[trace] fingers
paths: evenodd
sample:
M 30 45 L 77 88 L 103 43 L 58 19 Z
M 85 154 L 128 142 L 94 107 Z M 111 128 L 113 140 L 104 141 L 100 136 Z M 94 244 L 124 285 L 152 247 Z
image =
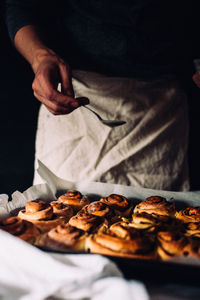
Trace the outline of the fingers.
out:
M 69 114 L 70 113 L 75 109 L 80 106 L 88 104 L 89 102 L 88 98 L 81 97 L 76 99 L 76 102 L 71 102 L 69 101 L 68 105 L 64 105 L 61 101 L 61 103 L 59 103 L 55 100 L 54 100 L 52 95 L 51 95 L 49 100 L 48 97 L 47 97 L 40 94 L 36 91 L 34 91 L 34 95 L 39 101 L 43 103 L 52 114 L 57 115 Z
M 63 114 L 67 114 L 71 112 L 82 105 L 85 105 L 89 103 L 89 100 L 86 98 L 74 98 L 74 93 L 71 80 L 70 70 L 69 66 L 59 59 L 52 58 L 42 62 L 37 71 L 32 86 L 34 93 L 35 97 L 44 104 L 51 113 L 55 115 Z M 61 92 L 57 90 L 57 86 L 60 81 L 62 87 Z
M 69 95 L 66 95 L 57 91 L 57 89 L 55 89 L 53 85 L 47 77 L 40 76 L 40 78 L 36 78 L 33 83 L 34 96 L 40 101 L 47 107 L 49 111 L 55 115 L 62 114 L 67 114 L 71 112 L 76 108 L 80 106 L 84 103 L 84 101 L 75 99 Z
M 71 72 L 69 67 L 68 66 L 64 64 L 60 64 L 59 66 L 60 70 L 61 84 L 61 92 L 64 94 L 68 95 L 72 97 L 74 97 L 74 92 L 72 84 L 71 76 Z
M 34 91 L 34 95 L 39 101 L 43 103 L 52 114 L 57 115 L 67 114 L 73 111 L 79 104 L 74 104 L 74 107 L 69 101 L 68 105 L 64 105 L 61 103 L 59 104 L 56 99 L 52 99 L 53 95 L 52 95 L 49 97 L 46 94 L 45 96 L 44 96 L 40 94 L 36 91 Z
M 196 72 L 192 77 L 193 80 L 197 86 L 198 87 L 200 88 L 200 73 Z

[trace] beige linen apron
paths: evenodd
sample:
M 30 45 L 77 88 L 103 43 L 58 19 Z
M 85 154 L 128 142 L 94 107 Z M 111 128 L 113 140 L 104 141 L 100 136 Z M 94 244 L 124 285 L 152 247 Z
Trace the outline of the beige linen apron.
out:
M 70 181 L 80 181 L 84 180 L 114 183 L 158 189 L 171 190 L 189 190 L 187 159 L 188 120 L 186 96 L 175 79 L 165 79 L 146 81 L 141 81 L 131 78 L 121 78 L 107 77 L 96 73 L 83 71 L 73 71 L 73 87 L 77 97 L 84 96 L 90 98 L 90 106 L 105 119 L 113 119 L 126 120 L 126 124 L 119 127 L 111 128 L 101 124 L 97 117 L 83 107 L 77 109 L 68 115 L 54 116 L 42 105 L 40 109 L 36 139 L 36 157 L 35 166 L 37 169 L 37 160 L 38 158 L 58 176 Z M 35 171 L 34 184 L 43 182 Z

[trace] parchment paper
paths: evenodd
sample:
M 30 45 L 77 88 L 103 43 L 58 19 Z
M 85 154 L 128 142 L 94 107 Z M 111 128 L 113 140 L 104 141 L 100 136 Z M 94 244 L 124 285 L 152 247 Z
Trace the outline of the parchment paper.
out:
M 195 206 L 200 206 L 200 191 L 188 192 L 177 192 L 156 190 L 136 187 L 105 183 L 84 181 L 80 182 L 70 182 L 58 177 L 54 174 L 40 161 L 37 162 L 39 166 L 37 171 L 40 176 L 46 185 L 39 185 L 33 186 L 23 193 L 23 195 L 27 200 L 40 194 L 45 198 L 45 195 L 51 199 L 56 199 L 57 195 L 69 189 L 76 189 L 87 195 L 92 195 L 97 197 L 102 196 L 104 197 L 112 193 L 122 194 L 130 199 L 135 200 L 145 200 L 149 196 L 155 195 L 159 195 L 165 197 L 169 201 L 175 201 L 178 206 L 190 205 Z M 13 200 L 16 200 L 16 197 L 19 197 L 19 192 L 15 192 L 12 196 Z
M 91 195 L 95 201 L 97 199 L 101 196 L 106 196 L 112 193 L 122 194 L 136 203 L 139 201 L 144 200 L 149 196 L 155 195 L 159 195 L 165 197 L 169 201 L 174 201 L 177 208 L 180 208 L 187 205 L 196 206 L 200 206 L 200 191 L 188 192 L 179 192 L 165 191 L 142 188 L 113 184 L 94 182 L 83 181 L 81 182 L 69 182 L 58 177 L 54 174 L 40 161 L 38 161 L 38 173 L 44 182 L 43 184 L 36 185 L 32 186 L 22 193 L 17 191 L 12 194 L 12 200 L 8 201 L 8 195 L 0 195 L 0 218 L 2 219 L 14 214 L 15 214 L 16 210 L 20 209 L 26 205 L 24 204 L 28 201 L 38 199 L 38 198 L 49 201 L 56 200 L 58 195 L 63 192 L 69 189 L 76 189 L 85 195 Z M 181 258 L 179 259 L 174 259 L 169 261 L 179 262 L 189 264 L 196 264 L 200 265 L 200 259 L 195 259 Z

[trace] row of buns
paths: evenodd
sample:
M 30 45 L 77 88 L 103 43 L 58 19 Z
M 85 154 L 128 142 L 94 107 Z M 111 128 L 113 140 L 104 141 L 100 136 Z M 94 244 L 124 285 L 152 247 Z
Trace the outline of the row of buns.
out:
M 48 201 L 40 200 L 28 201 L 23 209 L 19 211 L 18 215 L 0 221 L 0 229 L 4 230 L 32 244 L 57 250 L 65 250 L 86 252 L 125 257 L 147 259 L 159 259 L 163 260 L 181 256 L 186 256 L 200 258 L 200 207 L 187 207 L 181 210 L 177 210 L 173 201 L 168 201 L 164 198 L 160 196 L 152 196 L 141 202 L 131 201 L 122 195 L 112 194 L 106 197 L 101 197 L 98 201 L 94 201 L 87 196 L 82 195 L 79 191 L 70 190 L 58 197 L 57 201 Z

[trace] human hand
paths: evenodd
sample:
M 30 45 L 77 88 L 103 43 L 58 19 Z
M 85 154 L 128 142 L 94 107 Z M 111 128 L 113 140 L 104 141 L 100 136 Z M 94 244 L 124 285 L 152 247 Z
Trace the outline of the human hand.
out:
M 57 115 L 67 114 L 71 112 L 75 109 L 81 106 L 89 103 L 88 99 L 83 97 L 79 98 L 74 98 L 74 93 L 71 78 L 71 74 L 69 65 L 57 55 L 54 52 L 50 53 L 44 55 L 38 56 L 36 60 L 33 62 L 32 66 L 35 76 L 32 86 L 34 92 L 34 96 L 47 107 L 47 108 L 52 114 Z M 61 91 L 58 91 L 57 88 L 59 83 L 61 83 Z
M 192 78 L 194 82 L 197 86 L 199 89 L 200 87 L 200 73 L 198 72 L 196 72 L 192 77 Z

